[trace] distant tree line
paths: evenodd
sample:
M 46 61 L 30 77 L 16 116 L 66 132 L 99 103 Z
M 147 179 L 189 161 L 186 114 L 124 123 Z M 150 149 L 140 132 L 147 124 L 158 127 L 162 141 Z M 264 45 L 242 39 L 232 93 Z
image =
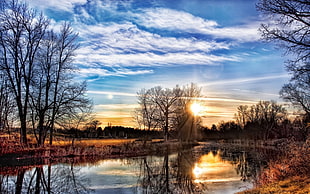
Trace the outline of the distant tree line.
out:
M 80 83 L 74 80 L 74 74 L 78 69 L 72 64 L 74 53 L 78 46 L 76 43 L 77 35 L 72 29 L 68 23 L 63 23 L 59 30 L 54 31 L 48 19 L 41 14 L 30 8 L 26 4 L 22 3 L 17 0 L 6 0 L 1 2 L 0 9 L 0 110 L 0 125 L 1 129 L 7 128 L 10 122 L 18 118 L 17 122 L 20 127 L 20 142 L 27 145 L 27 137 L 28 129 L 32 129 L 38 145 L 43 145 L 49 132 L 49 141 L 52 145 L 53 135 L 53 131 L 55 127 L 65 121 L 80 117 L 83 112 L 89 112 L 91 102 L 85 97 L 86 86 L 85 82 Z
M 234 121 L 221 122 L 217 125 L 214 124 L 210 127 L 203 127 L 202 130 L 203 137 L 209 139 L 244 139 L 265 140 L 272 139 L 289 138 L 293 138 L 297 140 L 305 141 L 310 134 L 310 130 L 307 124 L 307 119 L 305 116 L 297 117 L 291 120 L 287 117 L 287 110 L 280 105 L 273 101 L 261 101 L 256 104 L 251 106 L 242 105 L 238 106 Z
M 153 130 L 146 130 L 129 127 L 119 126 L 106 126 L 103 130 L 101 126 L 96 128 L 93 126 L 88 126 L 83 129 L 73 128 L 68 129 L 64 128 L 62 128 L 56 129 L 56 135 L 60 136 L 64 136 L 68 138 L 90 138 L 94 139 L 111 138 L 136 138 L 145 140 L 157 138 L 162 138 L 163 136 L 163 131 Z

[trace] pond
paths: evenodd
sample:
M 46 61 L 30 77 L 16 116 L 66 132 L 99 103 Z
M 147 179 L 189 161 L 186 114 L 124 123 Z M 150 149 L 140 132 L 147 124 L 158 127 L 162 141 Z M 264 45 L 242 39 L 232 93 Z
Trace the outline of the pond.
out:
M 5 167 L 2 167 L 0 178 L 0 193 L 129 193 L 227 193 L 225 194 L 233 193 L 253 187 L 253 181 L 262 168 L 266 163 L 265 157 L 266 153 L 256 150 L 248 150 L 227 148 L 212 146 L 208 143 L 204 143 L 191 149 L 187 149 L 174 153 L 168 153 L 157 156 L 149 156 L 121 159 L 90 160 L 89 162 L 79 163 L 74 160 L 70 163 L 61 163 L 45 165 L 21 166 L 5 171 Z

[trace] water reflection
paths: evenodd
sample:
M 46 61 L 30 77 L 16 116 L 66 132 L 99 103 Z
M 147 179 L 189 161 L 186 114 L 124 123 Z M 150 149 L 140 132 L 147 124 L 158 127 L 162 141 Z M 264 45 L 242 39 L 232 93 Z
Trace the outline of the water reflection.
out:
M 90 180 L 85 178 L 80 172 L 81 168 L 79 167 L 75 167 L 71 164 L 60 164 L 56 165 L 49 165 L 33 167 L 31 169 L 27 169 L 27 167 L 17 167 L 11 172 L 5 175 L 0 175 L 0 193 L 14 193 L 18 194 L 23 193 L 33 193 L 37 194 L 42 193 L 82 193 L 89 193 L 92 191 L 89 187 Z
M 220 151 L 216 152 L 210 152 L 200 157 L 199 161 L 194 165 L 193 173 L 195 178 L 195 182 L 216 182 L 231 181 L 240 180 L 240 175 L 238 175 L 232 164 L 228 161 L 223 160 L 220 155 Z
M 239 166 L 243 166 L 242 161 L 246 162 L 247 160 L 241 159 L 245 156 L 241 154 L 234 154 L 234 156 L 238 156 L 231 160 L 224 160 L 223 158 L 225 153 L 220 150 L 214 151 L 210 151 L 205 154 L 191 150 L 179 152 L 177 154 L 171 155 L 165 154 L 161 162 L 152 160 L 154 159 L 149 157 L 144 158 L 141 164 L 141 172 L 139 180 L 140 186 L 140 193 L 220 193 L 234 193 L 251 187 L 253 185 L 242 177 L 240 173 L 241 172 Z
M 198 192 L 203 191 L 202 186 L 194 183 L 193 175 L 192 170 L 194 159 L 193 153 L 190 149 L 186 151 L 178 152 L 177 154 L 169 155 L 167 153 L 163 156 L 162 160 L 158 160 L 158 158 L 149 157 L 145 157 L 141 162 L 141 171 L 140 177 L 138 182 L 140 186 L 139 191 L 141 193 L 194 193 Z
M 54 165 L 50 164 L 33 166 L 5 167 L 0 168 L 0 193 L 117 193 L 190 193 L 234 193 L 243 190 L 252 186 L 251 182 L 260 171 L 264 159 L 261 153 L 256 150 L 252 152 L 241 150 L 223 149 L 201 146 L 193 149 L 184 149 L 173 154 L 163 150 L 163 154 L 159 156 L 151 156 L 123 159 L 116 159 L 102 160 L 88 164 L 64 163 Z

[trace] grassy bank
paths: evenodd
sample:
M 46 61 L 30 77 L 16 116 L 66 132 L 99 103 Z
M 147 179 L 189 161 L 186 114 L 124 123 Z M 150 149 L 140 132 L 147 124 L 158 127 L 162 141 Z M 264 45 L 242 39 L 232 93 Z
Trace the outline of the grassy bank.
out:
M 300 177 L 296 176 L 298 177 L 293 177 L 287 178 L 281 181 L 276 181 L 272 183 L 265 185 L 246 191 L 238 193 L 239 194 L 309 194 L 310 192 L 310 177 Z
M 21 145 L 19 142 L 19 138 L 13 136 L 9 137 L 2 136 L 0 144 L 0 160 L 3 160 L 20 162 L 20 160 L 35 159 L 51 159 L 55 161 L 60 160 L 64 157 L 71 157 L 69 158 L 78 157 L 91 157 L 101 159 L 119 157 L 130 157 L 154 154 L 160 155 L 165 152 L 175 151 L 183 148 L 184 145 L 179 144 L 179 142 L 174 140 L 166 142 L 158 139 L 150 141 L 139 140 L 135 139 L 75 139 L 77 140 L 60 138 L 54 141 L 52 145 L 46 144 L 43 146 L 37 147 L 34 143 L 30 143 L 26 146 Z
M 283 148 L 283 154 L 276 160 L 269 162 L 268 167 L 261 173 L 257 179 L 255 188 L 250 190 L 239 193 L 240 194 L 263 194 L 268 193 L 272 194 L 293 193 L 298 193 L 303 194 L 310 193 L 310 139 L 303 143 L 291 141 L 285 146 Z

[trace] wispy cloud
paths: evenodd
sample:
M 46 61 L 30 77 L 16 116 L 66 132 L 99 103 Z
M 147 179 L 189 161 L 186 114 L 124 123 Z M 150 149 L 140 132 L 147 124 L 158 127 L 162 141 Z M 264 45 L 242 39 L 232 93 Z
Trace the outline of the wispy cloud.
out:
M 232 41 L 254 41 L 258 39 L 256 23 L 246 24 L 242 26 L 221 27 L 216 21 L 210 20 L 195 16 L 187 12 L 165 8 L 143 8 L 131 9 L 131 1 L 126 2 L 105 0 L 101 1 L 97 0 L 90 1 L 82 0 L 71 0 L 62 3 L 54 1 L 45 5 L 45 8 L 53 8 L 61 10 L 71 10 L 73 26 L 79 34 L 79 42 L 81 46 L 77 52 L 76 63 L 83 64 L 85 70 L 80 71 L 86 76 L 89 75 L 110 76 L 121 76 L 122 72 L 118 71 L 110 72 L 103 67 L 127 67 L 142 66 L 146 67 L 155 66 L 180 65 L 213 65 L 231 61 L 240 61 L 240 56 L 229 54 L 217 54 L 218 51 L 229 50 L 237 43 Z M 144 69 L 145 70 L 123 72 L 124 75 L 132 75 L 152 73 L 152 70 Z M 191 34 L 197 33 L 202 35 L 213 36 L 213 38 L 194 38 L 196 36 L 181 35 L 182 33 Z M 164 35 L 159 32 L 162 30 L 167 31 L 172 31 L 174 35 Z M 219 41 L 214 38 L 232 39 L 231 40 Z M 38 5 L 41 0 L 35 0 L 33 4 Z M 180 33 L 180 36 L 175 36 L 176 32 Z
M 165 8 L 153 8 L 149 9 L 145 9 L 141 11 L 143 12 L 141 13 L 136 14 L 137 21 L 141 24 L 147 27 L 151 27 L 163 29 L 174 30 L 178 29 L 181 30 L 193 32 L 193 33 L 198 32 L 197 29 L 212 29 L 217 26 L 218 26 L 217 22 L 210 20 L 203 19 L 199 17 L 196 17 L 189 13 Z
M 124 24 L 119 24 L 113 23 L 106 25 L 80 25 L 78 30 L 83 40 L 81 43 L 82 47 L 78 50 L 76 60 L 79 63 L 91 66 L 97 66 L 101 64 L 105 66 L 137 66 L 182 65 L 196 64 L 201 65 L 210 65 L 218 62 L 229 61 L 237 61 L 240 59 L 236 56 L 210 54 L 211 51 L 218 50 L 226 50 L 230 48 L 230 43 L 200 40 L 193 38 L 187 38 L 165 37 L 139 29 L 136 25 L 128 22 Z
M 289 75 L 287 74 L 279 74 L 277 75 L 273 75 L 257 77 L 245 78 L 233 79 L 229 79 L 217 81 L 211 81 L 206 83 L 202 83 L 201 86 L 221 85 L 221 86 L 225 85 L 236 84 L 240 84 L 248 82 L 257 82 L 265 80 L 269 80 L 285 78 L 289 78 Z
M 92 25 L 80 25 L 78 29 L 80 36 L 84 38 L 87 43 L 95 43 L 94 48 L 110 48 L 114 53 L 139 52 L 151 52 L 149 51 L 166 53 L 169 52 L 181 52 L 179 51 L 192 52 L 196 51 L 205 52 L 209 52 L 214 50 L 225 49 L 229 49 L 230 45 L 226 43 L 222 42 L 208 41 L 201 40 L 191 37 L 188 38 L 164 37 L 158 34 L 139 29 L 136 25 L 130 22 L 126 22 L 121 24 L 115 23 L 108 23 L 104 25 L 100 24 Z
M 146 53 L 124 54 L 102 55 L 98 54 L 80 55 L 75 58 L 81 64 L 90 64 L 96 65 L 101 64 L 105 66 L 120 66 L 131 67 L 142 66 L 146 67 L 155 66 L 181 65 L 218 65 L 219 62 L 232 61 L 238 61 L 240 60 L 238 56 L 227 56 L 207 55 L 203 53 L 193 53 L 182 52 L 178 53 L 169 53 L 161 55 L 154 53 Z
M 142 13 L 137 15 L 138 21 L 141 25 L 151 28 L 164 29 L 174 31 L 181 31 L 191 33 L 199 33 L 207 35 L 211 35 L 217 38 L 227 38 L 244 42 L 250 42 L 259 40 L 260 36 L 258 33 L 259 22 L 251 22 L 251 23 L 238 26 L 225 27 L 221 27 L 216 21 L 208 20 L 198 17 L 192 15 L 186 12 L 173 10 L 164 8 L 154 8 L 150 9 L 145 9 Z
M 137 96 L 136 94 L 132 93 L 119 92 L 107 91 L 94 91 L 90 90 L 92 91 L 87 91 L 87 93 L 92 94 L 103 94 L 107 95 L 120 96 L 134 97 Z
M 140 106 L 137 104 L 101 104 L 94 106 L 101 109 L 117 110 L 132 109 L 138 108 Z
M 240 103 L 254 103 L 257 101 L 243 100 L 230 98 L 226 98 L 212 97 L 206 97 L 202 98 L 198 98 L 197 100 L 204 101 L 210 101 L 214 102 L 212 101 L 221 102 L 225 102 Z
M 78 74 L 83 77 L 94 76 L 104 77 L 109 76 L 125 76 L 136 75 L 145 74 L 149 74 L 153 73 L 153 70 L 149 69 L 150 70 L 142 70 L 144 69 L 139 70 L 135 70 L 124 68 L 115 68 L 111 71 L 101 68 L 80 68 Z
M 49 0 L 51 1 L 41 0 L 31 0 L 33 1 L 29 1 L 30 5 L 43 9 L 48 9 L 46 8 L 53 9 L 62 10 L 64 11 L 73 12 L 73 9 L 75 5 L 79 4 L 83 4 L 87 3 L 87 0 L 71 0 L 55 1 Z

